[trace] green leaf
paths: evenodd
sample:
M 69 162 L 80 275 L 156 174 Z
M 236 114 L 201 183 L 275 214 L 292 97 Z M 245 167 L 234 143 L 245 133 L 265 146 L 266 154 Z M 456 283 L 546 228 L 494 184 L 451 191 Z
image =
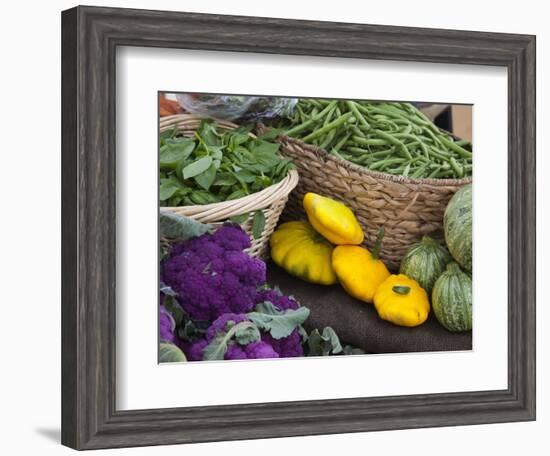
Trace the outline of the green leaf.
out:
M 174 344 L 161 342 L 159 346 L 159 363 L 185 362 L 187 361 L 185 354 Z
M 205 156 L 186 166 L 182 170 L 182 174 L 184 179 L 192 178 L 202 173 L 208 169 L 212 163 L 212 157 L 209 156 Z
M 194 150 L 195 144 L 192 140 L 185 138 L 186 139 L 175 143 L 167 143 L 160 148 L 160 155 L 159 160 L 161 168 L 166 168 L 175 169 L 179 162 L 189 157 Z
M 214 181 L 216 177 L 217 168 L 213 162 L 205 171 L 200 174 L 196 175 L 194 178 L 198 185 L 202 187 L 203 189 L 208 190 Z
M 246 213 L 245 214 L 235 215 L 237 216 L 230 217 L 231 222 L 241 225 L 243 223 L 249 218 L 250 214 Z
M 255 182 L 257 175 L 250 171 L 246 169 L 241 169 L 234 174 L 234 175 L 239 181 L 247 183 L 251 183 Z
M 282 134 L 284 130 L 282 129 L 275 128 L 271 128 L 267 130 L 262 134 L 258 136 L 258 139 L 267 141 L 271 141 L 275 139 Z
M 261 337 L 260 333 L 257 327 L 253 325 L 245 325 L 241 326 L 237 325 L 234 336 L 237 343 L 241 345 L 247 345 L 254 342 L 259 341 Z
M 274 339 L 280 339 L 288 336 L 300 325 L 307 319 L 310 313 L 309 309 L 305 307 L 300 307 L 297 309 L 288 309 L 284 311 L 278 310 L 271 302 L 268 301 L 257 304 L 254 312 L 247 314 L 249 319 L 253 322 L 261 329 L 270 333 Z
M 185 314 L 184 310 L 174 296 L 170 295 L 165 295 L 163 301 L 164 307 L 172 316 L 174 320 L 176 325 L 181 325 L 184 318 Z
M 220 140 L 218 132 L 216 130 L 216 126 L 213 120 L 209 119 L 204 119 L 201 123 L 198 128 L 196 134 L 207 146 L 220 146 Z
M 261 236 L 263 232 L 265 225 L 266 219 L 265 221 L 265 216 L 262 210 L 256 210 L 254 213 L 253 221 L 252 226 L 252 231 L 254 239 L 259 239 Z
M 159 216 L 159 228 L 160 236 L 172 239 L 185 240 L 210 232 L 213 228 L 212 225 L 200 223 L 188 217 L 175 214 L 171 212 L 161 210 Z
M 226 201 L 231 200 L 237 199 L 242 197 L 247 196 L 247 192 L 246 192 L 242 189 L 238 189 L 230 194 L 226 197 Z
M 259 340 L 260 334 L 257 327 L 252 323 L 248 321 L 244 321 L 233 326 L 226 332 L 220 332 L 204 350 L 202 359 L 205 361 L 216 360 L 223 360 L 229 344 L 234 336 L 235 338 L 238 332 L 241 343 L 242 342 Z
M 309 349 L 308 356 L 328 356 L 342 353 L 343 350 L 336 332 L 330 327 L 325 327 L 321 335 L 318 329 L 314 329 L 310 334 L 308 340 L 308 347 Z
M 363 350 L 359 348 L 348 345 L 344 345 L 342 353 L 345 355 L 357 355 L 364 354 L 367 353 Z
M 171 197 L 177 192 L 179 188 L 178 185 L 171 181 L 168 181 L 162 184 L 161 185 L 159 191 L 159 197 L 160 201 L 165 201 L 169 199 Z
M 234 185 L 238 182 L 236 178 L 230 174 L 226 172 L 221 172 L 217 173 L 216 178 L 213 184 L 215 186 L 230 186 Z
M 209 191 L 203 190 L 196 190 L 189 194 L 189 198 L 192 204 L 196 204 L 201 205 L 214 203 L 219 201 L 217 197 Z

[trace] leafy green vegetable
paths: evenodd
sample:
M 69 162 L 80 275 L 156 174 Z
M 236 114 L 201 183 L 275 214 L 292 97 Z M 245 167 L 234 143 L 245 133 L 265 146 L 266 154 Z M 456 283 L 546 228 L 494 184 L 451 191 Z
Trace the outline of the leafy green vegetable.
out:
M 260 238 L 264 229 L 266 220 L 265 217 L 264 212 L 261 210 L 256 210 L 254 213 L 252 227 L 252 231 L 254 239 L 256 239 Z
M 184 362 L 188 361 L 185 355 L 176 345 L 169 343 L 163 343 L 165 342 L 159 344 L 159 363 Z
M 314 329 L 310 334 L 308 340 L 308 347 L 309 349 L 308 356 L 326 356 L 340 354 L 344 352 L 336 332 L 330 327 L 325 327 L 321 334 L 318 329 Z
M 232 130 L 222 130 L 211 120 L 203 120 L 192 138 L 180 136 L 176 129 L 161 133 L 159 159 L 160 187 L 159 198 L 163 206 L 201 205 L 236 199 L 255 193 L 282 180 L 294 166 L 290 159 L 279 156 L 279 145 L 271 141 L 274 137 L 272 133 L 261 138 L 255 139 L 249 135 L 251 127 L 242 127 Z
M 247 213 L 244 214 L 242 214 L 231 217 L 230 219 L 233 223 L 240 224 L 244 223 L 249 217 L 251 215 Z
M 212 230 L 212 225 L 200 223 L 188 217 L 161 210 L 159 215 L 160 221 L 159 226 L 160 236 L 163 237 L 172 239 L 185 240 L 204 234 Z
M 203 351 L 203 361 L 216 360 L 223 360 L 229 344 L 234 337 L 237 344 L 246 345 L 252 342 L 260 340 L 260 333 L 257 327 L 252 322 L 244 321 L 233 326 L 226 333 L 220 332 Z
M 274 339 L 281 339 L 288 336 L 300 325 L 307 319 L 310 313 L 309 309 L 305 307 L 300 307 L 296 310 L 292 309 L 288 309 L 284 311 L 278 310 L 271 302 L 268 301 L 257 304 L 254 312 L 247 314 L 248 318 L 264 331 L 269 332 Z
M 211 156 L 205 156 L 190 164 L 186 166 L 182 169 L 183 178 L 186 179 L 197 176 L 206 171 L 211 165 L 213 160 Z

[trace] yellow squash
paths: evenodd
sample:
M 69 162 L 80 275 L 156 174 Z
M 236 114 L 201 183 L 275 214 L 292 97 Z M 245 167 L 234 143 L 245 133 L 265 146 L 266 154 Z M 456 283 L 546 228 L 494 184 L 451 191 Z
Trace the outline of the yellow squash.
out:
M 332 199 L 313 193 L 308 193 L 304 196 L 303 205 L 311 224 L 315 229 L 319 233 L 334 244 L 339 245 L 347 244 L 358 245 L 362 243 L 364 238 L 363 232 L 353 212 L 345 205 Z
M 337 278 L 332 268 L 331 261 L 332 252 L 334 247 L 313 228 L 310 223 L 303 221 L 295 221 L 281 224 L 270 238 L 271 256 L 274 262 L 291 274 L 305 281 L 325 285 L 330 285 L 337 283 Z
M 363 247 L 352 245 L 340 245 L 335 248 L 332 255 L 332 266 L 341 284 L 348 294 L 358 299 L 369 303 L 373 302 L 375 293 L 380 284 L 390 276 L 390 273 L 385 265 L 378 257 L 384 230 L 381 228 L 372 253 Z
M 384 319 L 397 325 L 411 327 L 417 326 L 425 322 L 428 316 L 430 310 L 430 306 L 427 293 L 416 281 L 403 274 L 389 276 L 379 287 L 374 297 L 374 304 L 380 318 Z

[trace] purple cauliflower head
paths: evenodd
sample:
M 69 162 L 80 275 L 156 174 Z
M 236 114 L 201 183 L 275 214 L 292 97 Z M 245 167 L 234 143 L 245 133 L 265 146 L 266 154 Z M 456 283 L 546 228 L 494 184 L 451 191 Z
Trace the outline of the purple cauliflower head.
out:
M 234 344 L 230 345 L 225 355 L 225 360 L 248 359 L 254 359 L 275 358 L 279 357 L 278 353 L 274 350 L 272 346 L 263 341 L 257 341 L 244 346 Z
M 250 246 L 250 238 L 239 226 L 226 224 L 221 227 L 213 234 L 205 234 L 174 246 L 169 257 L 162 265 L 163 280 L 178 294 L 180 303 L 191 319 L 212 321 L 224 313 L 242 313 L 250 311 L 255 305 L 257 288 L 266 282 L 266 265 L 260 260 L 252 258 L 241 250 Z
M 300 357 L 304 355 L 301 336 L 299 332 L 296 328 L 289 336 L 281 339 L 275 339 L 268 333 L 262 331 L 261 337 L 262 341 L 270 345 L 280 358 L 296 357 Z
M 289 309 L 295 310 L 299 308 L 300 304 L 293 298 L 289 296 L 284 295 L 277 289 L 262 289 L 257 292 L 256 303 L 268 301 L 272 303 L 276 308 L 283 311 Z
M 167 311 L 163 305 L 161 305 L 159 315 L 159 323 L 160 339 L 164 341 L 171 342 L 175 342 L 176 338 L 175 333 L 175 329 L 176 325 L 174 320 L 171 314 Z

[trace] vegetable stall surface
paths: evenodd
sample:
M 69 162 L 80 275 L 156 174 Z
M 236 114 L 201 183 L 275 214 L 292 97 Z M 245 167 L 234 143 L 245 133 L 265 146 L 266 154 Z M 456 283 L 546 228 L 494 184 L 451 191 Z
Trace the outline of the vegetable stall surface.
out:
M 218 129 L 213 120 L 203 120 L 192 138 L 179 135 L 177 129 L 170 130 L 160 134 L 160 189 L 159 196 L 162 206 L 173 206 L 201 205 L 236 199 L 262 190 L 282 180 L 293 167 L 291 160 L 278 155 L 279 145 L 266 139 L 249 136 L 250 128 L 242 127 L 231 130 Z
M 423 113 L 410 103 L 356 101 L 309 99 L 300 99 L 293 114 L 287 121 L 272 124 L 281 129 L 283 134 L 300 139 L 306 143 L 313 144 L 339 157 L 372 170 L 416 178 L 463 178 L 472 174 L 472 158 L 471 145 L 466 141 L 458 141 L 435 126 Z

